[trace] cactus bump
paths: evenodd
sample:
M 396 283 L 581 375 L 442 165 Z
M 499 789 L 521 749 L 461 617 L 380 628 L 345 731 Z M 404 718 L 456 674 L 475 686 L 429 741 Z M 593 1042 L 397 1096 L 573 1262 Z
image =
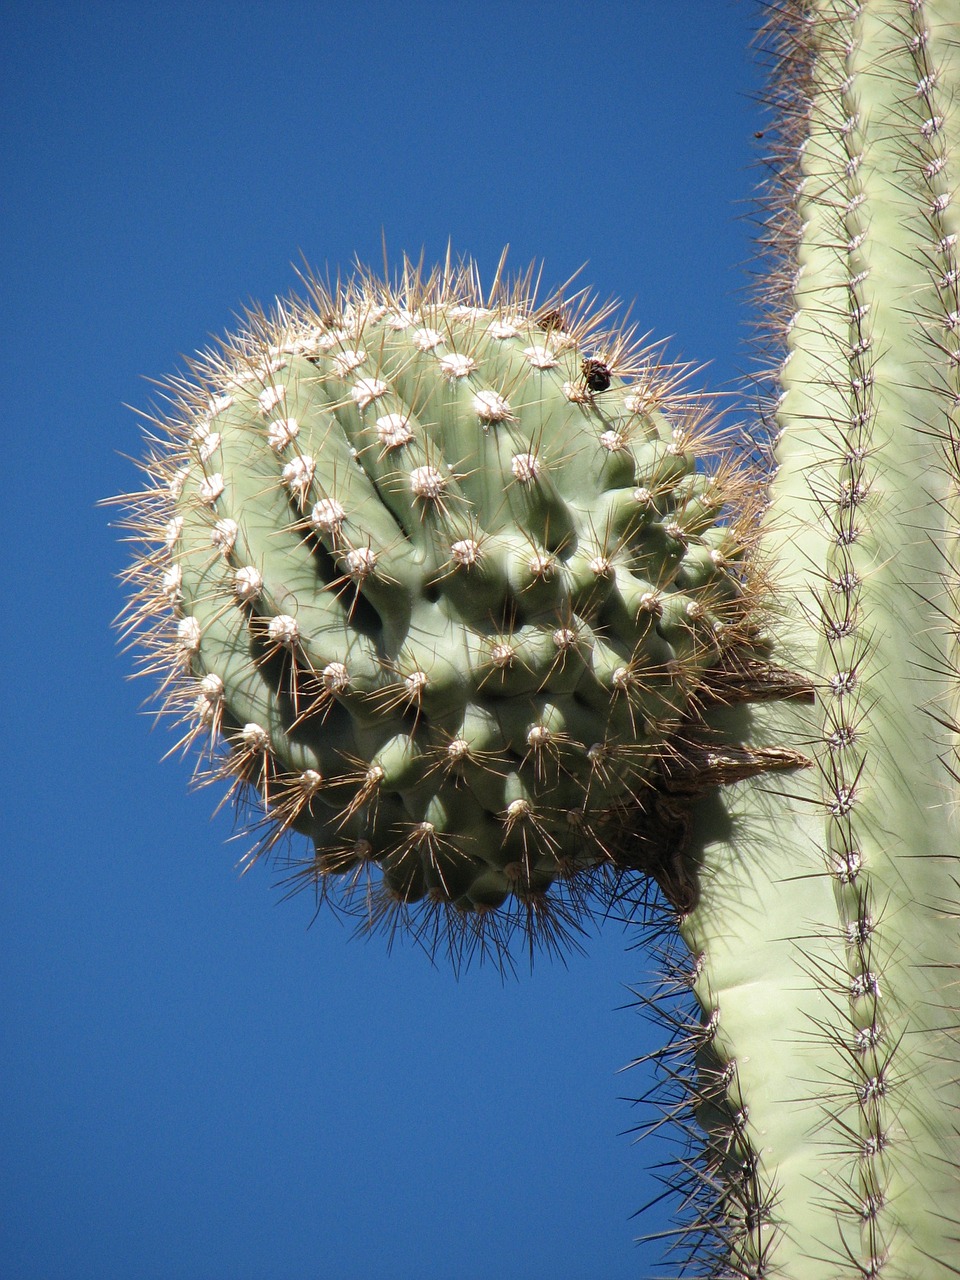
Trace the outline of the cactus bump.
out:
M 448 263 L 428 275 L 407 263 L 393 284 L 364 271 L 334 288 L 311 279 L 309 302 L 283 302 L 271 315 L 251 314 L 245 328 L 167 389 L 171 404 L 128 522 L 143 546 L 128 575 L 135 590 L 125 622 L 139 636 L 148 671 L 161 670 L 162 707 L 183 723 L 182 744 L 200 747 L 201 775 L 224 779 L 241 801 L 252 801 L 259 837 L 250 858 L 269 851 L 285 870 L 285 884 L 352 901 L 369 925 L 396 928 L 398 915 L 466 945 L 498 940 L 515 923 L 546 942 L 576 924 L 576 897 L 598 871 L 651 870 L 677 901 L 696 895 L 695 875 L 643 835 L 676 823 L 699 777 L 723 768 L 697 731 L 703 706 L 742 676 L 772 681 L 755 617 L 760 590 L 747 567 L 751 509 L 743 482 L 698 405 L 679 390 L 683 372 L 637 347 L 629 333 L 602 329 L 608 312 L 580 294 L 537 304 L 530 272 L 510 282 L 502 269 L 485 293 L 473 265 Z M 791 767 L 796 759 L 742 748 L 728 768 L 744 771 Z

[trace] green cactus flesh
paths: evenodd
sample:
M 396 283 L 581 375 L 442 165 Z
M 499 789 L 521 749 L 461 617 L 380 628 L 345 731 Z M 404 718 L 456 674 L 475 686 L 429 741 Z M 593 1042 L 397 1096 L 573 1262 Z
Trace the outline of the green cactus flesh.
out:
M 747 785 L 715 797 L 725 811 L 722 829 L 702 812 L 701 898 L 680 929 L 697 963 L 692 985 L 703 1009 L 702 1074 L 691 1095 L 711 1135 L 704 1186 L 705 1224 L 721 1230 L 711 1274 L 833 1280 L 849 1276 L 923 1280 L 960 1275 L 958 1024 L 957 622 L 958 618 L 957 494 L 960 475 L 956 157 L 960 139 L 960 13 L 955 2 L 788 3 L 778 31 L 783 102 L 793 102 L 782 131 L 797 168 L 783 172 L 777 227 L 795 230 L 797 250 L 785 273 L 789 288 L 788 357 L 780 375 L 778 465 L 766 525 L 779 613 L 779 652 L 815 688 L 815 702 L 755 709 L 750 733 L 761 741 L 803 745 L 817 763 L 780 786 Z
M 586 304 L 536 308 L 526 278 L 483 299 L 470 268 L 448 268 L 425 279 L 408 267 L 402 284 L 391 288 L 367 274 L 333 292 L 313 283 L 313 304 L 283 303 L 272 317 L 251 316 L 249 327 L 172 387 L 163 443 L 146 464 L 151 486 L 135 500 L 132 525 L 148 545 L 130 572 L 136 591 L 129 624 L 147 631 L 148 668 L 164 667 L 164 706 L 185 721 L 185 742 L 220 749 L 212 772 L 258 798 L 264 832 L 258 852 L 291 831 L 309 837 L 314 851 L 295 865 L 290 884 L 364 883 L 376 863 L 378 906 L 442 903 L 480 916 L 502 906 L 528 915 L 542 908 L 551 887 L 602 865 L 654 870 L 628 815 L 653 815 L 665 776 L 683 756 L 706 689 L 750 655 L 757 594 L 743 565 L 751 512 L 731 524 L 727 511 L 744 487 L 727 461 L 703 466 L 712 443 L 697 406 L 677 393 L 678 371 L 631 347 L 629 334 L 600 332 Z M 675 897 L 695 892 L 664 865 Z

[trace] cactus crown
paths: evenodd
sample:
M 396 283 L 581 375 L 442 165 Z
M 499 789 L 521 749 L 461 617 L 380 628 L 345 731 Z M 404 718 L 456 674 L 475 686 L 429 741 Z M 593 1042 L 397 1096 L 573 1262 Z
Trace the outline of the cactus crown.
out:
M 534 270 L 483 289 L 473 264 L 448 262 L 428 275 L 408 262 L 392 285 L 364 270 L 335 287 L 309 278 L 309 298 L 247 315 L 244 328 L 167 385 L 141 492 L 120 500 L 139 551 L 126 576 L 133 591 L 121 625 L 140 644 L 145 672 L 160 676 L 161 707 L 183 725 L 180 746 L 200 748 L 199 780 L 226 779 L 233 797 L 253 802 L 259 839 L 247 862 L 268 851 L 285 864 L 287 888 L 310 887 L 392 930 L 400 917 L 435 939 L 499 944 L 518 922 L 531 936 L 555 943 L 575 919 L 582 891 L 602 868 L 653 873 L 679 911 L 690 907 L 697 891 L 681 866 L 684 797 L 723 778 L 724 765 L 699 732 L 708 702 L 756 696 L 758 587 L 748 556 L 756 510 L 701 401 L 683 394 L 684 368 L 667 364 L 627 328 L 605 329 L 612 312 L 583 293 L 537 302 Z M 728 768 L 737 776 L 781 763 L 741 754 Z M 308 855 L 282 839 L 290 832 L 309 837 Z

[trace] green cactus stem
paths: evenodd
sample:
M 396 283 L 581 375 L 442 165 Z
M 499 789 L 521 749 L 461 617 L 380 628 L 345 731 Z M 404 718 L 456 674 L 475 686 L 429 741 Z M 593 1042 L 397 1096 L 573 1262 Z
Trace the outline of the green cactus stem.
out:
M 698 813 L 701 900 L 679 926 L 696 963 L 690 980 L 702 1010 L 698 1072 L 688 1096 L 709 1136 L 701 1174 L 701 1217 L 680 1240 L 697 1241 L 695 1260 L 706 1274 L 811 1280 L 862 1277 L 932 1280 L 960 1274 L 960 1057 L 958 1053 L 958 652 L 960 585 L 957 542 L 960 474 L 957 150 L 960 143 L 960 13 L 955 0 L 807 0 L 778 6 L 772 36 L 781 63 L 774 89 L 783 147 L 771 221 L 781 253 L 795 244 L 783 267 L 788 314 L 775 474 L 765 532 L 775 586 L 779 659 L 808 678 L 816 693 L 814 703 L 780 702 L 751 712 L 752 737 L 810 753 L 817 765 L 775 786 L 750 781 L 719 794 Z

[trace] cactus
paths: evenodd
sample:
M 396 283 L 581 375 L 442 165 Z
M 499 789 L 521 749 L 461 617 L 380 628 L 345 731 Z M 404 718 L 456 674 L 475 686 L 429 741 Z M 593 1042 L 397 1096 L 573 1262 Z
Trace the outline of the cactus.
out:
M 662 834 L 683 827 L 684 799 L 715 775 L 792 767 L 795 756 L 731 745 L 722 761 L 698 731 L 704 707 L 746 680 L 777 685 L 755 631 L 759 589 L 745 564 L 752 506 L 702 411 L 677 386 L 684 372 L 635 347 L 630 332 L 601 330 L 606 313 L 581 296 L 537 305 L 531 274 L 481 292 L 473 266 L 448 264 L 428 277 L 409 263 L 395 286 L 364 272 L 334 289 L 311 280 L 311 302 L 287 301 L 270 316 L 251 314 L 244 330 L 169 389 L 175 410 L 162 421 L 165 442 L 145 465 L 152 484 L 135 499 L 130 523 L 147 548 L 132 566 L 129 624 L 144 642 L 148 670 L 164 670 L 163 707 L 184 722 L 183 744 L 206 747 L 204 773 L 254 797 L 264 829 L 250 861 L 296 832 L 309 838 L 309 853 L 286 854 L 287 883 L 356 906 L 368 927 L 408 925 L 451 941 L 454 950 L 502 946 L 514 924 L 548 944 L 577 923 L 579 898 L 600 871 L 642 869 L 656 876 L 673 902 L 688 907 L 696 895 L 695 875 L 663 848 Z
M 960 87 L 956 0 L 784 0 L 769 7 L 777 144 L 765 232 L 772 273 L 764 286 L 770 336 L 787 349 L 779 365 L 772 480 L 762 502 L 748 462 L 725 447 L 679 374 L 579 295 L 537 303 L 531 274 L 482 290 L 472 265 L 311 287 L 311 301 L 279 304 L 176 380 L 127 523 L 141 545 L 128 576 L 133 595 L 124 619 L 188 745 L 201 747 L 200 775 L 255 803 L 260 853 L 280 861 L 288 888 L 310 887 L 390 932 L 403 923 L 459 958 L 489 944 L 502 955 L 513 926 L 552 946 L 576 925 L 598 885 L 629 910 L 635 883 L 655 879 L 687 958 L 674 964 L 697 1012 L 673 1014 L 675 1034 L 661 1064 L 695 1149 L 666 1177 L 685 1199 L 673 1238 L 684 1267 L 710 1276 L 930 1280 L 960 1274 L 960 1071 L 958 1067 L 958 750 L 960 290 L 956 169 Z
M 960 1084 L 958 1068 L 958 627 L 960 596 L 957 527 L 960 478 L 957 148 L 960 143 L 960 11 L 954 0 L 820 0 L 779 5 L 769 34 L 778 64 L 773 96 L 781 127 L 767 227 L 782 264 L 767 287 L 774 336 L 785 336 L 773 481 L 764 532 L 776 590 L 778 658 L 811 680 L 816 700 L 757 707 L 750 713 L 752 737 L 809 752 L 817 767 L 793 773 L 785 785 L 745 784 L 718 794 L 698 812 L 701 900 L 679 927 L 695 961 L 689 977 L 702 1014 L 690 1031 L 699 1064 L 687 1094 L 709 1136 L 691 1195 L 701 1208 L 685 1235 L 704 1271 L 741 1276 L 925 1278 L 960 1275 Z

